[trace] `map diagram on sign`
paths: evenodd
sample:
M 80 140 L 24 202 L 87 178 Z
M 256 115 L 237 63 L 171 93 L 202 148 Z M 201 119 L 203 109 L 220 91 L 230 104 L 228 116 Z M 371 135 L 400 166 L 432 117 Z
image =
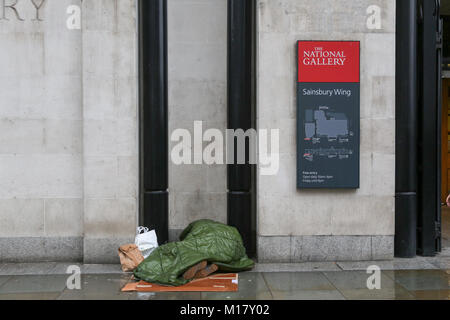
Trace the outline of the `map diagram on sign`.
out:
M 305 150 L 304 158 L 309 161 L 313 161 L 315 157 L 321 157 L 343 159 L 348 159 L 353 152 L 346 146 L 354 134 L 350 129 L 350 125 L 348 117 L 343 113 L 333 111 L 332 109 L 326 106 L 322 106 L 315 109 L 306 109 L 305 112 L 304 131 L 305 142 L 309 142 L 313 146 L 317 146 L 317 148 L 309 148 Z M 333 147 L 327 147 L 329 143 L 333 143 Z

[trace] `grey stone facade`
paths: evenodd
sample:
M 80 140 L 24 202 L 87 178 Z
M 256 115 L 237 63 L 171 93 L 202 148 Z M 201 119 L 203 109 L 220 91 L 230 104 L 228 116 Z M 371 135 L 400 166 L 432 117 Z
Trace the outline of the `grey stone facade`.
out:
M 138 153 L 136 39 L 136 2 L 132 0 L 108 1 L 46 0 L 39 10 L 40 21 L 36 21 L 36 10 L 30 1 L 18 1 L 16 9 L 22 20 L 18 20 L 13 9 L 5 9 L 6 19 L 0 19 L 0 84 L 3 88 L 0 94 L 0 228 L 1 260 L 10 261 L 66 260 L 117 261 L 117 239 L 133 238 L 137 221 Z M 69 29 L 66 22 L 74 14 L 73 5 L 80 9 L 81 28 Z
M 75 261 L 93 263 L 117 263 L 117 246 L 133 241 L 138 220 L 139 152 L 138 138 L 139 124 L 137 94 L 137 9 L 135 0 L 47 0 L 38 11 L 41 21 L 36 20 L 37 9 L 27 0 L 18 1 L 17 9 L 23 21 L 19 21 L 11 10 L 6 11 L 7 19 L 0 19 L 0 193 L 0 262 Z M 395 0 L 258 0 L 257 99 L 258 129 L 280 129 L 280 172 L 274 176 L 258 176 L 258 260 L 265 262 L 282 262 L 392 259 L 394 227 L 395 125 Z M 361 40 L 361 189 L 354 191 L 297 191 L 295 182 L 296 170 L 296 77 L 295 44 L 297 40 Z M 169 131 L 179 128 L 192 130 L 194 120 L 202 120 L 205 128 L 226 129 L 226 108 L 227 0 L 169 0 Z M 194 220 L 204 218 L 226 222 L 226 165 L 180 166 L 170 164 L 170 240 L 176 240 L 182 228 Z M 367 29 L 367 7 L 377 5 L 381 11 L 381 29 Z M 66 22 L 75 13 L 67 10 L 72 4 L 81 8 L 81 29 L 68 29 Z
M 225 130 L 227 122 L 226 89 L 227 81 L 226 67 L 227 61 L 227 0 L 200 1 L 192 0 L 169 0 L 168 5 L 169 112 L 169 132 L 179 129 L 187 129 L 194 137 L 194 121 L 203 121 L 203 131 L 213 128 Z M 169 223 L 171 229 L 182 229 L 193 220 L 207 218 L 226 223 L 227 213 L 226 207 L 227 201 L 226 165 L 176 165 L 170 162 L 169 167 Z M 171 142 L 171 148 L 177 143 Z
M 283 236 L 279 237 L 258 237 L 258 261 L 263 263 L 267 262 L 271 263 L 275 262 L 280 263 L 314 262 L 331 261 L 365 261 L 392 260 L 393 256 L 394 236 Z
M 258 245 L 259 259 L 266 261 L 299 261 L 392 259 L 394 254 L 393 239 L 395 226 L 395 1 L 299 0 L 260 0 L 258 8 L 258 128 L 280 129 L 280 172 L 275 176 L 258 176 Z M 296 44 L 297 40 L 350 40 L 361 41 L 361 170 L 360 189 L 344 191 L 336 190 L 323 190 L 297 191 L 296 186 L 296 120 Z M 381 29 L 370 29 L 367 22 L 370 16 L 369 7 L 375 5 L 380 9 Z

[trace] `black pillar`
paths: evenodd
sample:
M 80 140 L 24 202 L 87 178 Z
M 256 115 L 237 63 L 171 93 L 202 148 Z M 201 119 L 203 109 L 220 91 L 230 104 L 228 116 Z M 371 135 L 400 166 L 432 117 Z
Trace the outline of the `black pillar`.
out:
M 245 131 L 256 128 L 255 85 L 255 0 L 228 0 L 228 129 L 241 129 Z M 237 164 L 237 158 L 235 153 L 234 164 L 228 164 L 228 224 L 237 227 L 242 235 L 248 254 L 253 257 L 256 253 L 256 166 L 249 163 L 249 145 L 247 140 L 246 147 L 246 164 Z
M 396 177 L 396 215 L 395 256 L 400 257 L 412 257 L 416 256 L 417 208 L 418 167 L 417 162 L 418 116 L 417 81 L 418 77 L 417 72 L 417 0 L 397 0 L 396 53 Z
M 139 0 L 139 74 L 140 86 L 139 90 L 140 102 L 140 144 L 141 154 L 140 165 L 141 175 L 140 192 L 141 224 L 155 230 L 160 244 L 168 241 L 168 89 L 167 48 L 167 0 Z

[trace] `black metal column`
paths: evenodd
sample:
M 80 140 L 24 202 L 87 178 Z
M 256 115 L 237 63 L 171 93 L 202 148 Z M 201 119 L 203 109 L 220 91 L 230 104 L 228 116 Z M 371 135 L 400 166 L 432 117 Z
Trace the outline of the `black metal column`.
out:
M 155 230 L 160 244 L 168 241 L 168 80 L 167 57 L 167 0 L 139 0 L 139 70 L 140 88 L 139 92 L 140 98 L 140 137 L 141 157 L 140 161 L 141 177 L 140 190 L 141 224 Z
M 255 0 L 228 0 L 228 129 L 241 129 L 245 131 L 256 127 L 255 86 Z M 238 164 L 235 153 L 235 164 L 228 164 L 228 224 L 237 227 L 242 235 L 248 254 L 253 257 L 256 253 L 256 166 L 249 163 L 249 148 L 247 140 L 246 152 L 247 150 L 246 164 Z
M 399 257 L 414 257 L 416 253 L 417 215 L 417 193 L 418 181 L 417 150 L 418 128 L 417 69 L 417 0 L 397 0 L 396 53 L 396 168 L 396 218 L 395 255 Z

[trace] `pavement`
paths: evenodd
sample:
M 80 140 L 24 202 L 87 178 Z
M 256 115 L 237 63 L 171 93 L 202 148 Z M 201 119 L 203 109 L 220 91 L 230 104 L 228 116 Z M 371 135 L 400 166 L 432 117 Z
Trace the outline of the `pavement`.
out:
M 132 274 L 122 272 L 119 265 L 88 265 L 68 263 L 0 263 L 0 300 L 273 300 L 367 300 L 450 300 L 450 249 L 436 257 L 430 258 L 419 257 L 412 259 L 396 259 L 392 261 L 295 263 L 287 264 L 257 264 L 253 272 L 247 272 L 239 274 L 239 293 L 123 293 L 119 290 L 127 283 L 132 281 Z M 368 266 L 378 266 L 381 270 L 381 289 L 369 290 L 367 286 L 368 277 L 367 270 Z M 75 264 L 81 272 L 80 289 L 71 289 L 71 282 L 67 269 Z

